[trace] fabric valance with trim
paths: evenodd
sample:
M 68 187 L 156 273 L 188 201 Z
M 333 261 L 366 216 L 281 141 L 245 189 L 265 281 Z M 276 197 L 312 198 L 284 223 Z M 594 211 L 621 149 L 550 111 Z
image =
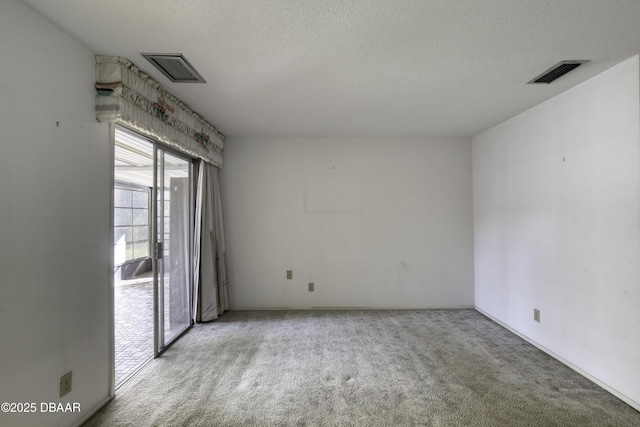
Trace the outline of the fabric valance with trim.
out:
M 218 167 L 222 167 L 223 161 L 224 136 L 218 130 L 176 97 L 169 93 L 158 83 L 125 58 L 106 56 L 96 56 L 96 118 L 101 122 L 113 122 L 120 121 L 155 137 L 161 141 L 191 155 L 204 160 Z

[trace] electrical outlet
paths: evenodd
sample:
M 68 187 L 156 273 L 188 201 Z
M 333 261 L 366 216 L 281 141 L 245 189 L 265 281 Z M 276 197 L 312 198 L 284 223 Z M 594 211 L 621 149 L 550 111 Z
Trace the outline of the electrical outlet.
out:
M 540 322 L 540 310 L 534 308 L 534 321 L 539 322 Z
M 287 280 L 291 280 L 292 278 L 292 270 L 287 270 L 286 274 Z
M 309 283 L 308 284 L 308 291 L 310 292 L 314 292 L 314 284 L 315 283 L 311 282 Z
M 62 376 L 60 379 L 60 397 L 62 397 L 70 392 L 71 392 L 72 386 L 72 372 L 70 371 Z

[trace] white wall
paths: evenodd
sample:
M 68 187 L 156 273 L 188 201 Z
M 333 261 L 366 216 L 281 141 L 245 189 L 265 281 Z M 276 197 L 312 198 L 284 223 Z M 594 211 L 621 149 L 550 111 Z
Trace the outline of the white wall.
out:
M 0 6 L 0 55 L 3 59 L 0 73 L 0 402 L 35 402 L 40 410 L 41 402 L 79 402 L 82 414 L 0 414 L 0 426 L 52 426 L 73 424 L 107 396 L 109 388 L 109 241 L 110 159 L 108 127 L 95 123 L 94 104 L 94 59 L 93 54 L 16 0 L 3 0 Z M 72 393 L 59 399 L 59 378 L 71 369 L 73 373 Z
M 640 408 L 640 123 L 639 62 L 637 56 L 568 91 L 475 137 L 473 141 L 474 220 L 475 248 L 475 303 L 478 308 L 600 381 L 636 407 Z M 541 309 L 541 323 L 533 322 L 533 308 Z
M 472 307 L 473 300 L 471 148 L 468 140 L 420 140 L 384 138 L 229 138 L 225 145 L 225 165 L 221 175 L 227 242 L 231 308 L 315 307 Z M 315 282 L 315 293 L 307 292 L 307 282 Z M 286 270 L 293 270 L 293 280 L 286 280 Z

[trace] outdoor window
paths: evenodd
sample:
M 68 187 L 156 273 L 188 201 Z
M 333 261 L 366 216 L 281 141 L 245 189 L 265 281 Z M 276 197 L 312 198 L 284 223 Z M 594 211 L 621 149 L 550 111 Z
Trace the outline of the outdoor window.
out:
M 150 188 L 118 187 L 114 188 L 114 250 L 115 266 L 119 266 L 129 261 L 149 257 L 150 236 L 149 223 L 150 214 L 149 210 L 150 196 Z

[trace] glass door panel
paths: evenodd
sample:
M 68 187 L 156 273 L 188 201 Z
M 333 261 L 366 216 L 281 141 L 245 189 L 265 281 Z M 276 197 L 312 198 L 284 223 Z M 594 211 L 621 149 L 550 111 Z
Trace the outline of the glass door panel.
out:
M 152 242 L 151 223 L 153 177 L 154 163 L 154 149 L 152 143 L 118 127 L 115 132 L 114 163 L 114 240 L 113 244 L 114 266 L 114 356 L 115 384 L 116 388 L 120 386 L 154 356 L 154 281 L 151 255 L 150 250 Z
M 190 326 L 191 319 L 190 312 L 190 273 L 191 259 L 190 255 L 191 181 L 191 161 L 157 147 L 156 154 L 157 165 L 156 192 L 157 214 L 156 218 L 157 258 L 157 309 L 158 352 Z

